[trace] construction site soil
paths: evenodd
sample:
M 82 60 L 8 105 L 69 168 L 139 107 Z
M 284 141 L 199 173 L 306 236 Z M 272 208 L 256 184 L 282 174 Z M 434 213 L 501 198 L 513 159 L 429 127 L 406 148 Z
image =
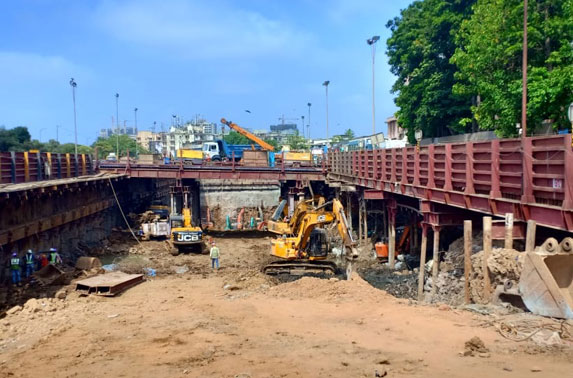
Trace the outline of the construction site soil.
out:
M 115 297 L 81 296 L 74 292 L 74 281 L 62 288 L 30 288 L 36 297 L 9 308 L 0 321 L 0 377 L 347 377 L 524 377 L 528 376 L 561 377 L 569 376 L 573 367 L 571 323 L 534 316 L 526 313 L 508 314 L 490 306 L 457 307 L 444 304 L 425 304 L 409 299 L 397 298 L 369 284 L 357 273 L 346 280 L 336 276 L 326 278 L 304 277 L 294 281 L 263 275 L 260 268 L 270 260 L 270 237 L 216 237 L 221 253 L 221 270 L 211 270 L 209 256 L 196 254 L 172 256 L 164 241 L 149 241 L 138 245 L 125 234 L 116 233 L 98 253 L 128 273 L 141 273 L 145 267 L 154 269 L 157 275 Z M 370 282 L 381 269 L 377 261 L 364 256 L 355 266 Z M 386 271 L 386 276 L 399 277 L 412 275 Z M 413 289 L 409 285 L 404 291 L 411 294 Z M 400 280 L 388 279 L 389 285 Z

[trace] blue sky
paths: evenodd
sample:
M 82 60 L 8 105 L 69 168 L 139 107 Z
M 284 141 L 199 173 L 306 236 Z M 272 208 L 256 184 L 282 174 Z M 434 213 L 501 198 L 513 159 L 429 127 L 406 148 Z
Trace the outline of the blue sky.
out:
M 388 68 L 384 44 L 389 35 L 385 22 L 398 15 L 411 1 L 370 0 L 243 0 L 239 1 L 129 0 L 19 0 L 0 3 L 0 124 L 9 128 L 21 125 L 28 126 L 34 138 L 56 138 L 56 125 L 60 125 L 60 142 L 73 141 L 73 114 L 70 78 L 74 77 L 77 83 L 78 143 L 92 143 L 99 129 L 111 126 L 115 110 L 115 92 L 119 93 L 119 118 L 132 125 L 137 106 L 139 129 L 151 129 L 154 120 L 168 128 L 173 113 L 185 120 L 194 118 L 197 113 L 212 122 L 224 117 L 251 129 L 266 129 L 283 115 L 287 118 L 309 117 L 307 103 L 311 102 L 311 137 L 324 137 L 326 120 L 324 80 L 329 80 L 329 116 L 330 136 L 352 127 L 356 134 L 371 134 L 371 51 L 365 40 L 373 35 L 380 35 L 376 56 L 376 131 L 386 131 L 384 120 L 396 111 L 390 89 L 394 79 Z

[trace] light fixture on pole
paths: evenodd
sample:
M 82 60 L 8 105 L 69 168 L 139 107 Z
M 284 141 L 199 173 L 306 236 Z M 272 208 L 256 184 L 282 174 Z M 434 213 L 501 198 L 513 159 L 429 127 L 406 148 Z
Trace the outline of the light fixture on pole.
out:
M 118 160 L 119 162 L 119 135 L 120 131 L 119 124 L 119 119 L 118 104 L 119 94 L 117 93 L 115 94 L 116 102 L 116 153 L 117 153 L 116 157 Z
M 325 86 L 326 92 L 326 139 L 328 139 L 329 133 L 329 127 L 328 108 L 328 87 L 330 83 L 330 81 L 326 80 L 328 81 L 324 81 L 322 85 Z
M 305 124 L 304 122 L 305 116 L 303 115 L 301 116 L 302 124 L 302 129 L 303 139 L 305 134 L 304 131 Z
M 420 147 L 420 143 L 422 139 L 423 135 L 423 133 L 421 129 L 417 129 L 415 132 L 415 138 L 417 142 L 417 152 L 419 152 Z
M 77 84 L 74 79 L 75 78 L 71 78 L 69 82 L 69 83 L 72 88 L 73 102 L 74 120 L 74 124 L 75 144 L 74 142 L 75 148 L 75 157 L 77 160 L 77 152 L 78 154 L 77 147 L 77 133 L 76 112 L 75 91 Z
M 310 133 L 311 115 L 311 105 L 313 105 L 309 102 L 307 103 L 308 109 L 308 118 L 307 131 L 308 137 L 310 140 Z
M 381 38 L 378 36 L 373 36 L 373 37 L 367 40 L 367 44 L 371 46 L 372 56 L 372 135 L 376 134 L 375 121 L 375 46 L 376 42 Z

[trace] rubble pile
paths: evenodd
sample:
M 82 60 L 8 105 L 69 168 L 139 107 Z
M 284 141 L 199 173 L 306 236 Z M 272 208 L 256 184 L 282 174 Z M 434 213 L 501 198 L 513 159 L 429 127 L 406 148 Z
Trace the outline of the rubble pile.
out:
M 513 249 L 493 248 L 487 263 L 490 277 L 491 287 L 494 288 L 499 285 L 503 285 L 508 280 L 518 284 L 523 266 L 523 260 L 525 255 Z M 470 295 L 474 303 L 488 303 L 483 297 L 483 277 L 482 261 L 483 251 L 472 256 L 472 273 L 470 279 Z

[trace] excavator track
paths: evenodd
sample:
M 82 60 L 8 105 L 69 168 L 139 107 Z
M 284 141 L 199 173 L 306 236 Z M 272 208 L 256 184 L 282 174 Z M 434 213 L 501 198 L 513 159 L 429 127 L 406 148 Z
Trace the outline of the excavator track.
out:
M 273 275 L 281 274 L 298 275 L 303 275 L 309 273 L 315 273 L 336 274 L 337 270 L 337 266 L 334 262 L 319 260 L 320 261 L 304 260 L 299 261 L 293 260 L 282 260 L 272 262 L 264 266 L 262 270 L 264 274 Z

